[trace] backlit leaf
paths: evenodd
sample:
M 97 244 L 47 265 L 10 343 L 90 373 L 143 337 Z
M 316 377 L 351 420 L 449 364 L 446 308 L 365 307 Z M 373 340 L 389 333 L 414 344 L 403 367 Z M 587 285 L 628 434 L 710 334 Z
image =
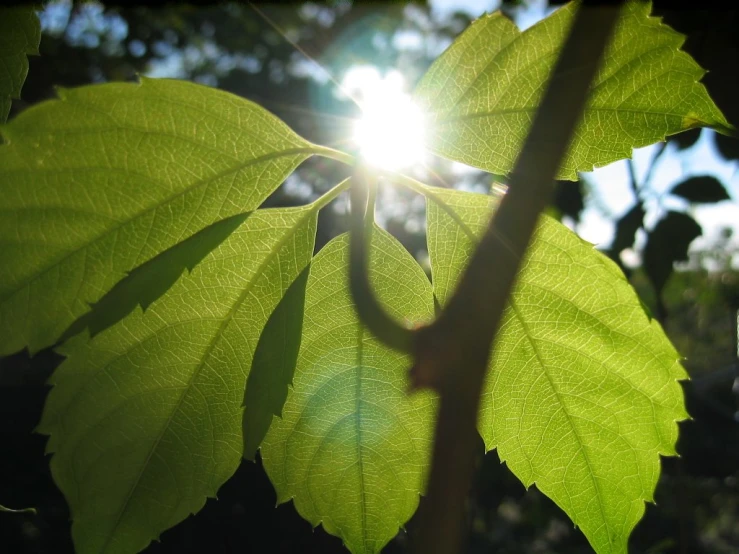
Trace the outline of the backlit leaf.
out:
M 0 356 L 28 347 L 32 352 L 54 343 L 68 326 L 131 270 L 215 221 L 255 209 L 311 151 L 311 145 L 258 105 L 227 93 L 185 82 L 144 79 L 141 84 L 112 83 L 59 91 L 60 99 L 45 102 L 27 110 L 1 130 L 7 144 L 0 146 L 0 243 L 4 255 L 0 267 Z
M 203 229 L 187 239 L 166 250 L 133 270 L 98 301 L 91 305 L 91 310 L 76 320 L 59 340 L 64 341 L 85 329 L 93 336 L 121 320 L 138 306 L 145 310 L 174 284 L 184 270 L 191 271 L 205 256 L 222 242 L 248 217 L 249 213 L 232 216 L 215 223 Z
M 358 321 L 348 289 L 349 240 L 343 234 L 324 247 L 313 261 L 307 287 L 302 342 L 294 377 L 294 385 L 283 408 L 282 419 L 275 419 L 262 445 L 264 466 L 277 491 L 278 502 L 286 502 L 292 498 L 299 513 L 314 525 L 322 524 L 329 533 L 339 536 L 353 554 L 379 552 L 415 511 L 427 469 L 432 426 L 433 398 L 430 393 L 406 395 L 410 359 L 378 342 Z M 433 316 L 433 302 L 430 284 L 420 267 L 397 241 L 379 228 L 374 230 L 370 257 L 370 277 L 378 297 L 393 316 L 413 323 L 427 321 Z
M 313 250 L 317 210 L 311 205 L 300 208 L 255 211 L 231 236 L 144 313 L 137 309 L 115 326 L 88 341 L 84 333 L 73 338 L 61 348 L 68 358 L 55 373 L 39 431 L 50 435 L 48 450 L 54 453 L 51 462 L 52 475 L 69 503 L 73 519 L 72 535 L 79 554 L 137 553 L 160 533 L 198 510 L 236 470 L 242 457 L 242 403 L 253 354 L 265 322 L 293 280 L 309 263 Z
M 502 13 L 483 16 L 471 25 L 431 67 L 417 87 L 416 98 L 428 112 L 430 129 L 429 148 L 437 154 L 494 173 L 509 173 L 525 138 L 543 93 L 544 86 L 572 21 L 576 5 L 571 2 L 522 34 Z M 722 132 L 729 132 L 731 127 L 699 82 L 704 72 L 689 55 L 679 50 L 685 38 L 649 15 L 650 3 L 634 1 L 628 3 L 594 84 L 588 105 L 557 178 L 575 180 L 577 171 L 588 171 L 631 155 L 632 149 L 661 141 L 668 135 L 701 126 L 713 127 Z
M 494 347 L 492 360 L 483 390 L 479 427 L 487 449 L 497 448 L 500 457 L 527 487 L 534 484 L 558 504 L 582 530 L 598 554 L 625 554 L 629 534 L 644 513 L 644 501 L 650 501 L 659 475 L 659 456 L 674 454 L 678 430 L 675 422 L 686 417 L 681 387 L 676 380 L 686 378 L 676 353 L 657 322 L 645 316 L 637 296 L 615 264 L 554 219 L 544 217 L 526 256 Z M 475 243 L 487 223 L 496 199 L 481 195 L 434 188 L 434 200 L 428 203 L 428 239 L 435 293 L 443 302 L 449 298 Z

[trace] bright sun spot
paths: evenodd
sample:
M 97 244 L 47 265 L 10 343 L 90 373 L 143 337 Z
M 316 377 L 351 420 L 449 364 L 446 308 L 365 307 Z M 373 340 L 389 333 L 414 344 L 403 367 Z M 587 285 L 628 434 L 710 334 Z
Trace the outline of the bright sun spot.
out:
M 357 100 L 362 111 L 362 116 L 354 125 L 353 138 L 366 162 L 385 169 L 396 170 L 421 161 L 424 151 L 424 119 L 421 111 L 404 91 L 404 80 L 401 74 L 396 71 L 391 71 L 383 78 L 375 68 L 363 66 L 351 69 L 346 75 L 342 84 L 344 89 Z

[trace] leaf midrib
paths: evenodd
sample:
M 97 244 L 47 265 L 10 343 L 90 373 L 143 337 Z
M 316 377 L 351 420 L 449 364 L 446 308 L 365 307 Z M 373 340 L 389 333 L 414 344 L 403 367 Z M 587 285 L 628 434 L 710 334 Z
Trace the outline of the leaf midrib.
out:
M 355 419 L 357 450 L 357 458 L 359 471 L 360 507 L 362 538 L 362 542 L 365 548 L 367 547 L 367 528 L 366 497 L 364 477 L 364 466 L 362 452 L 361 403 L 361 390 L 363 374 L 363 341 L 364 329 L 361 321 L 357 318 L 357 348 L 355 361 L 356 369 L 356 380 Z
M 612 542 L 610 528 L 608 521 L 605 515 L 602 494 L 600 487 L 595 476 L 589 456 L 586 450 L 585 445 L 577 429 L 556 385 L 549 372 L 536 342 L 525 319 L 522 316 L 513 297 L 509 297 L 509 304 L 519 323 L 524 331 L 526 338 L 533 350 L 537 361 L 550 386 L 550 387 L 556 398 L 576 439 L 579 446 L 578 452 L 581 452 L 588 469 L 588 474 L 595 490 L 598 501 L 598 506 L 602 521 L 608 535 L 609 547 Z
M 633 339 L 633 337 L 614 330 L 594 315 L 584 311 L 567 299 L 552 290 L 528 281 L 526 285 L 535 286 L 548 293 L 555 294 L 559 299 L 564 300 L 573 305 L 578 312 L 594 319 L 597 323 L 610 331 L 616 332 L 623 337 L 629 339 Z M 636 392 L 648 400 L 653 411 L 657 405 L 661 408 L 665 408 L 665 406 L 655 402 L 654 399 L 639 389 L 623 375 L 615 373 L 617 377 L 629 386 L 631 390 Z M 439 205 L 447 215 L 453 214 L 457 217 L 452 218 L 455 222 L 462 221 L 451 206 L 446 203 L 443 199 L 435 195 L 429 195 L 427 196 Z M 465 225 L 459 225 L 469 240 L 475 245 L 478 241 L 477 237 L 470 228 Z M 576 351 L 580 354 L 583 355 L 592 361 L 603 364 L 603 362 L 596 360 L 589 355 Z M 656 428 L 657 434 L 661 443 L 663 440 L 661 429 Z M 516 307 L 514 310 L 519 320 L 523 325 L 523 320 Z M 537 351 L 537 360 L 543 365 Z M 527 328 L 527 340 L 531 340 Z M 510 301 L 513 305 L 513 296 Z
M 200 317 L 196 318 L 190 318 L 166 324 L 158 328 L 148 336 L 134 344 L 129 348 L 115 355 L 114 357 L 107 361 L 105 366 L 98 371 L 107 371 L 111 365 L 131 352 L 134 348 L 139 347 L 151 340 L 153 340 L 162 332 L 178 326 L 196 322 L 209 321 L 223 321 L 221 317 Z M 80 385 L 76 393 L 65 405 L 61 410 L 57 412 L 56 420 L 59 420 L 82 392 L 89 382 L 88 378 L 85 384 Z M 234 254 L 219 259 L 219 261 L 227 260 L 244 254 Z M 264 266 L 260 265 L 253 275 L 257 275 L 257 272 Z M 301 219 L 296 226 L 296 229 L 303 220 L 303 219 Z M 94 377 L 91 373 L 90 378 Z
M 443 119 L 437 121 L 436 125 L 453 125 L 461 121 L 491 117 L 495 117 L 523 113 L 529 113 L 536 112 L 539 106 L 524 106 L 517 108 L 512 108 L 490 112 L 482 112 L 460 115 Z M 654 111 L 646 110 L 626 109 L 618 107 L 613 108 L 602 106 L 593 106 L 591 105 L 586 108 L 585 114 L 592 112 L 613 112 L 638 115 L 651 115 L 675 117 L 683 118 L 685 114 L 679 114 L 667 111 Z M 703 123 L 711 125 L 708 121 Z

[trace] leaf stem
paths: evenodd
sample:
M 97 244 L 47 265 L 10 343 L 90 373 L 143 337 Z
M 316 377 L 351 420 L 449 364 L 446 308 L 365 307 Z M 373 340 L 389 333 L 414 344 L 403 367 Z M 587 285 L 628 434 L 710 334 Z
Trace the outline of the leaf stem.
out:
M 364 219 L 365 231 L 368 242 L 371 242 L 371 235 L 374 223 L 375 208 L 377 193 L 377 178 L 371 178 L 367 180 L 367 204 Z
M 311 149 L 314 154 L 338 161 L 347 165 L 352 166 L 356 165 L 356 158 L 348 153 L 325 146 L 316 144 L 312 144 Z
M 399 185 L 420 194 L 434 202 L 441 209 L 462 229 L 470 240 L 477 243 L 477 237 L 469 227 L 453 209 L 441 198 L 435 192 L 436 187 L 432 187 L 405 175 L 400 173 L 390 172 L 386 175 L 391 183 Z
M 312 209 L 319 210 L 323 208 L 340 195 L 340 194 L 348 189 L 351 183 L 351 178 L 347 177 L 322 195 L 317 199 L 313 201 L 310 205 Z
M 643 182 L 643 186 L 649 186 L 655 169 L 662 156 L 666 150 L 667 142 L 660 142 L 656 148 L 656 151 L 651 160 L 650 165 L 648 169 Z
M 30 507 L 29 508 L 13 509 L 0 505 L 0 512 L 12 513 L 23 514 L 25 513 L 34 515 L 38 514 L 36 508 Z
M 541 213 L 548 203 L 552 192 L 552 184 L 588 98 L 588 91 L 619 13 L 618 9 L 585 7 L 581 5 L 549 78 L 544 95 L 510 177 L 508 190 L 469 262 L 452 297 L 436 320 L 429 326 L 420 328 L 415 338 L 415 363 L 410 375 L 414 386 L 434 388 L 441 394 L 425 503 L 419 513 L 419 528 L 413 551 L 421 554 L 450 554 L 462 551 L 465 504 L 473 474 L 478 442 L 476 424 L 483 381 L 491 354 L 491 348 L 519 268 Z
M 349 273 L 350 289 L 356 310 L 362 322 L 377 338 L 390 347 L 403 352 L 411 353 L 413 348 L 413 332 L 396 321 L 383 309 L 373 292 L 369 279 L 369 245 L 374 215 L 374 201 L 377 175 L 371 174 L 359 163 L 354 170 L 350 192 L 351 207 L 350 230 L 350 250 Z
M 432 200 L 450 217 L 459 225 L 471 240 L 476 241 L 476 236 L 453 209 L 435 193 L 434 188 L 402 173 L 388 170 L 377 170 L 377 176 L 385 177 L 391 184 L 402 186 Z M 313 153 L 342 163 L 353 167 L 358 162 L 355 157 L 345 152 L 321 145 L 313 144 L 312 149 Z M 373 179 L 372 185 L 368 183 L 369 202 L 374 208 L 376 196 L 376 183 Z M 335 195 L 328 200 L 322 203 L 321 208 L 332 199 Z M 336 195 L 348 187 L 344 186 Z M 341 185 L 346 185 L 343 181 Z M 322 201 L 322 196 L 318 201 Z
M 627 167 L 629 175 L 631 189 L 635 196 L 638 202 L 639 198 L 639 186 L 640 184 L 637 178 L 635 163 L 632 156 L 632 158 L 627 159 Z

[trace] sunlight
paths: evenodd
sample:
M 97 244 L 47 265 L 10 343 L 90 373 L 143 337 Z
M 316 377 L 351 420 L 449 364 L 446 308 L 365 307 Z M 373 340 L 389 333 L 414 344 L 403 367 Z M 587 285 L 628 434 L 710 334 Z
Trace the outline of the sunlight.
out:
M 359 148 L 362 156 L 367 163 L 384 169 L 395 170 L 420 162 L 424 152 L 424 119 L 421 111 L 404 91 L 404 79 L 398 71 L 391 71 L 382 78 L 376 68 L 364 66 L 352 68 L 347 73 L 342 84 L 344 89 L 356 99 L 362 110 L 362 117 L 355 123 L 353 131 L 353 140 Z

